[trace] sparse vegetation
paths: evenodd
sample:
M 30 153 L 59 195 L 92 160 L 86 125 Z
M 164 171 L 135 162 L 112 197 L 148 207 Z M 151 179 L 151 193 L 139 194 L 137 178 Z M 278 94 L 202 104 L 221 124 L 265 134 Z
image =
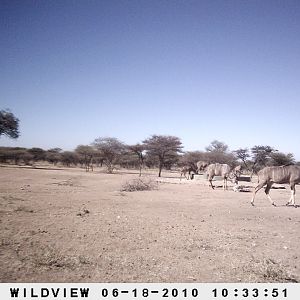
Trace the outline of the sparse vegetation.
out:
M 232 167 L 241 164 L 250 174 L 256 173 L 265 166 L 275 166 L 293 164 L 300 164 L 295 159 L 292 153 L 283 153 L 276 150 L 270 146 L 255 146 L 250 149 L 246 148 L 230 151 L 228 145 L 217 140 L 212 141 L 205 149 L 205 151 L 182 151 L 183 146 L 181 142 L 180 138 L 173 136 L 154 135 L 140 143 L 132 145 L 127 145 L 116 138 L 112 137 L 103 137 L 97 138 L 91 145 L 80 145 L 76 147 L 74 151 L 64 151 L 59 148 L 54 148 L 46 150 L 36 147 L 29 149 L 21 147 L 0 147 L 0 162 L 6 164 L 34 166 L 41 164 L 51 164 L 58 167 L 74 167 L 79 166 L 83 168 L 87 171 L 93 170 L 95 166 L 99 168 L 106 167 L 107 173 L 111 173 L 122 168 L 139 170 L 139 176 L 141 176 L 143 168 L 158 168 L 158 176 L 160 177 L 163 169 L 168 170 L 178 169 L 179 167 L 195 165 L 199 161 L 204 161 L 210 163 L 218 163 L 227 164 Z
M 1 171 L 0 236 L 0 250 L 2 254 L 0 280 L 4 282 L 78 282 L 95 281 L 99 282 L 162 281 L 186 281 L 205 282 L 295 282 L 300 280 L 299 257 L 297 252 L 299 241 L 296 228 L 298 224 L 298 210 L 282 207 L 277 210 L 267 209 L 251 209 L 249 201 L 250 196 L 245 193 L 226 193 L 210 191 L 200 182 L 188 182 L 179 185 L 178 173 L 166 172 L 161 184 L 157 185 L 156 170 L 145 170 L 140 178 L 137 172 L 123 172 L 119 175 L 111 175 L 100 172 L 89 174 L 79 169 L 46 171 L 37 169 L 2 167 Z M 286 191 L 277 191 L 278 203 L 284 205 L 286 201 L 279 199 Z
M 118 162 L 125 151 L 125 144 L 120 141 L 116 138 L 110 137 L 102 137 L 95 139 L 94 144 L 93 142 L 94 147 L 98 150 L 102 157 L 103 157 L 104 161 L 103 161 L 106 166 L 107 170 L 108 173 L 112 173 L 115 168 L 115 166 Z
M 245 273 L 250 275 L 249 276 L 249 281 L 253 281 L 252 278 L 253 276 L 257 281 L 257 277 L 261 278 L 260 282 L 298 282 L 298 281 L 290 272 L 286 271 L 286 268 L 281 264 L 283 263 L 278 262 L 271 258 L 266 258 L 262 260 L 255 260 L 251 261 L 251 264 L 246 268 L 245 269 Z
M 174 136 L 152 135 L 151 137 L 143 141 L 147 154 L 153 157 L 156 157 L 158 161 L 159 172 L 158 177 L 161 177 L 161 172 L 163 167 L 168 166 L 171 162 L 171 166 L 179 160 L 178 154 L 183 152 L 182 150 L 183 146 L 179 138 Z
M 128 181 L 124 184 L 122 186 L 121 191 L 131 192 L 138 191 L 144 191 L 153 190 L 158 188 L 158 184 L 152 179 L 143 179 L 137 178 L 139 179 L 134 179 L 130 181 Z
M 42 251 L 38 253 L 40 254 L 34 256 L 33 260 L 35 265 L 38 267 L 45 266 L 43 267 L 54 268 L 52 267 L 61 268 L 67 268 L 74 269 L 78 263 L 76 259 L 77 258 L 74 258 L 62 255 L 60 252 L 52 248 L 48 247 Z

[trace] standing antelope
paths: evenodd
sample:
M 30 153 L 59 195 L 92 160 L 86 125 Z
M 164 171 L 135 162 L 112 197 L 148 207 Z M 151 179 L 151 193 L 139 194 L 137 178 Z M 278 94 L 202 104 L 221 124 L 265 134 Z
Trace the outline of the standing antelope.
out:
M 300 166 L 292 165 L 285 166 L 280 166 L 266 167 L 258 172 L 258 180 L 259 184 L 255 188 L 252 198 L 251 203 L 254 207 L 254 201 L 256 193 L 266 184 L 265 192 L 272 205 L 276 206 L 275 202 L 270 198 L 269 192 L 273 183 L 286 184 L 290 184 L 291 190 L 291 196 L 289 200 L 286 205 L 289 205 L 292 201 L 292 205 L 296 207 L 295 202 L 295 185 L 300 182 Z
M 183 174 L 184 176 L 187 180 L 189 180 L 187 179 L 191 178 L 190 176 L 191 172 L 197 173 L 197 171 L 196 167 L 192 166 L 183 166 L 180 171 L 181 172 L 180 181 L 182 177 Z M 188 173 L 188 176 L 185 175 Z
M 215 164 L 210 164 L 207 168 L 208 181 L 209 181 L 211 187 L 214 189 L 214 187 L 212 184 L 212 180 L 214 177 L 215 176 L 222 176 L 223 178 L 223 190 L 227 189 L 227 180 L 228 178 L 232 180 L 235 183 L 237 183 L 237 176 L 232 170 L 228 164 L 224 164 L 214 163 Z

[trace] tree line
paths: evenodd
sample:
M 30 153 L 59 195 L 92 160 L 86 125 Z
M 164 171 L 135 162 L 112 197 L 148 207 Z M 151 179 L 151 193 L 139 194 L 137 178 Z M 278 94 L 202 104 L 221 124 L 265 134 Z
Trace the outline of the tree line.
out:
M 180 138 L 174 136 L 158 135 L 152 135 L 141 143 L 128 145 L 113 137 L 101 137 L 97 138 L 89 145 L 78 145 L 74 151 L 64 151 L 60 148 L 53 148 L 46 150 L 36 147 L 32 148 L 12 147 L 0 147 L 0 163 L 7 163 L 31 165 L 35 163 L 45 161 L 55 166 L 60 165 L 68 167 L 75 166 L 81 166 L 87 171 L 93 170 L 93 167 L 104 167 L 108 173 L 112 173 L 118 167 L 138 169 L 141 176 L 142 168 L 158 168 L 158 176 L 161 176 L 162 170 L 165 169 L 169 170 L 183 166 L 190 166 L 194 165 L 199 161 L 226 163 L 233 167 L 240 163 L 248 172 L 256 172 L 266 166 L 295 164 L 296 162 L 292 153 L 285 154 L 269 146 L 256 145 L 251 148 L 241 148 L 230 152 L 228 145 L 222 142 L 215 140 L 202 151 L 183 151 L 183 147 Z
M 152 135 L 141 143 L 130 145 L 125 144 L 115 137 L 101 137 L 97 138 L 89 145 L 78 145 L 74 151 L 64 151 L 60 148 L 53 148 L 46 150 L 36 147 L 32 148 L 12 147 L 0 147 L 0 163 L 9 163 L 31 165 L 39 161 L 46 161 L 54 165 L 60 164 L 67 167 L 80 165 L 88 171 L 93 170 L 93 166 L 101 167 L 105 166 L 108 173 L 112 173 L 117 166 L 129 168 L 138 168 L 140 176 L 143 167 L 154 168 L 158 168 L 158 175 L 160 178 L 163 168 L 170 170 L 174 167 L 187 166 L 193 166 L 199 161 L 204 161 L 212 163 L 226 163 L 233 167 L 240 163 L 247 171 L 256 172 L 266 166 L 273 166 L 295 164 L 296 162 L 293 154 L 289 153 L 285 154 L 268 145 L 256 145 L 251 148 L 240 148 L 230 152 L 228 145 L 217 140 L 212 141 L 205 149 L 205 151 L 188 151 L 184 152 L 181 140 L 177 136 L 159 135 Z M 12 138 L 18 138 L 19 134 L 19 120 L 9 110 L 0 110 L 0 135 L 6 135 Z

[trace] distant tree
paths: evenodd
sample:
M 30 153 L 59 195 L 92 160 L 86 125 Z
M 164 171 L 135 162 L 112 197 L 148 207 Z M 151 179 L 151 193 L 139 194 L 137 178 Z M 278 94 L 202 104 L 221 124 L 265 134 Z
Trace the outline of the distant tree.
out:
M 196 166 L 197 162 L 200 161 L 207 161 L 208 158 L 206 153 L 201 151 L 187 151 L 187 152 L 180 156 L 179 163 L 180 166 Z
M 32 165 L 32 161 L 34 160 L 34 156 L 30 153 L 27 151 L 23 151 L 25 152 L 21 151 L 23 152 L 19 154 L 19 159 L 23 161 L 25 165 Z
M 65 151 L 61 153 L 61 160 L 62 164 L 69 167 L 73 164 L 73 165 L 77 165 L 77 164 L 79 160 L 78 156 L 75 152 L 69 151 Z
M 249 162 L 248 161 L 251 156 L 250 157 L 249 149 L 247 148 L 241 148 L 232 152 L 234 153 L 234 154 L 237 158 L 238 159 L 243 163 L 245 168 L 249 170 L 249 165 L 248 167 Z
M 101 137 L 96 139 L 93 143 L 94 147 L 100 152 L 104 160 L 104 164 L 106 165 L 108 173 L 112 173 L 114 169 L 116 164 L 117 164 L 125 150 L 125 144 L 120 141 L 116 138 L 110 137 Z
M 24 156 L 25 158 L 28 153 L 28 152 L 26 148 L 18 147 L 12 147 L 14 148 L 10 148 L 10 153 L 12 160 L 15 163 L 13 164 L 19 165 L 23 159 L 24 162 Z M 26 158 L 25 159 L 26 161 Z
M 93 171 L 93 165 L 92 167 L 93 160 L 94 154 L 95 156 L 95 151 L 93 147 L 86 145 L 80 145 L 76 147 L 75 152 L 76 153 L 79 155 L 79 159 L 81 159 L 82 160 L 85 167 L 87 173 L 90 169 Z
M 151 137 L 143 141 L 143 143 L 145 146 L 146 151 L 148 152 L 150 156 L 155 157 L 159 160 L 158 161 L 159 172 L 158 176 L 161 177 L 161 173 L 162 169 L 167 161 L 171 159 L 174 155 L 175 154 L 182 153 L 182 144 L 179 138 L 174 136 L 156 135 L 152 135 Z
M 252 164 L 252 168 L 253 172 L 257 172 L 260 169 L 266 166 L 269 162 L 273 153 L 278 151 L 273 148 L 274 147 L 268 146 L 263 146 L 261 145 L 257 146 L 257 145 L 251 148 L 252 158 L 253 163 Z
M 213 151 L 211 152 L 207 152 L 207 161 L 211 163 L 214 163 L 227 164 L 232 167 L 236 166 L 238 164 L 236 156 L 233 153 L 229 152 L 223 152 Z
M 228 150 L 228 145 L 227 145 L 224 143 L 217 140 L 213 140 L 215 141 L 212 141 L 210 145 L 205 148 L 206 151 L 209 152 L 215 152 L 226 153 Z
M 48 150 L 47 149 L 45 156 L 46 161 L 55 165 L 60 161 L 61 161 L 61 155 L 62 149 L 60 148 L 52 148 Z
M 57 147 L 58 148 L 51 148 L 48 150 L 47 151 L 51 153 L 61 153 L 62 151 L 62 149 Z
M 291 153 L 285 154 L 281 152 L 276 152 L 271 154 L 271 165 L 276 166 L 286 165 L 295 164 L 295 160 L 293 154 Z
M 130 151 L 134 153 L 138 158 L 139 166 L 139 176 L 141 176 L 141 173 L 144 161 L 144 157 L 145 145 L 137 144 L 133 145 L 131 145 L 127 146 L 129 150 Z
M 1 136 L 1 135 L 5 135 L 11 138 L 15 139 L 19 137 L 19 119 L 16 118 L 10 111 L 2 110 L 0 112 L 0 138 Z
M 18 164 L 23 160 L 24 162 L 24 155 L 26 155 L 28 153 L 26 148 L 18 147 L 1 147 L 0 150 L 0 161 L 4 163 L 8 163 L 11 162 L 17 165 Z
M 46 151 L 40 148 L 35 147 L 27 150 L 29 154 L 30 153 L 33 156 L 33 160 L 36 161 L 45 160 L 46 158 Z
M 180 159 L 180 157 L 178 153 L 174 151 L 169 153 L 166 156 L 164 163 L 163 162 L 163 167 L 168 170 L 172 170 L 170 169 L 175 165 L 177 165 Z
M 95 153 L 93 158 L 93 162 L 95 163 L 97 167 L 102 167 L 105 159 L 104 158 L 102 152 L 98 150 L 94 147 Z
M 124 168 L 129 169 L 134 169 L 139 168 L 139 166 L 138 157 L 132 152 L 127 149 L 125 149 L 125 150 L 121 156 L 120 157 L 118 161 L 119 165 Z
M 217 140 L 214 140 L 209 146 L 205 148 L 207 152 L 206 155 L 207 159 L 205 160 L 210 162 L 215 163 L 227 164 L 233 167 L 237 164 L 237 159 L 233 153 L 229 152 L 229 148 L 227 144 L 224 143 Z
M 157 167 L 158 169 L 159 163 L 157 156 L 155 156 L 151 153 L 150 152 L 146 152 L 144 156 L 144 165 L 148 168 L 152 169 Z
M 0 147 L 0 162 L 3 163 L 7 163 L 9 159 L 9 150 L 8 152 L 7 147 Z

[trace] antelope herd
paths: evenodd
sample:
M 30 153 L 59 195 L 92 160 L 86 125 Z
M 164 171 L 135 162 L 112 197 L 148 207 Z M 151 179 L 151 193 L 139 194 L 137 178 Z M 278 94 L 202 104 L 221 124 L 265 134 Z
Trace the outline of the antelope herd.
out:
M 251 201 L 252 206 L 254 206 L 254 202 L 255 196 L 258 191 L 265 186 L 265 193 L 273 206 L 276 206 L 275 202 L 272 199 L 269 194 L 270 189 L 274 183 L 283 184 L 289 184 L 291 189 L 291 195 L 289 200 L 286 204 L 287 206 L 291 204 L 295 207 L 297 207 L 295 203 L 295 196 L 296 190 L 295 185 L 300 183 L 300 166 L 296 165 L 288 165 L 284 166 L 280 166 L 266 167 L 258 172 L 258 185 L 255 187 Z M 242 172 L 242 167 L 239 165 L 235 167 L 231 167 L 227 164 L 214 163 L 210 163 L 203 161 L 198 161 L 196 165 L 192 164 L 191 165 L 182 167 L 180 171 L 181 173 L 180 179 L 181 181 L 183 174 L 186 179 L 192 179 L 191 173 L 195 174 L 199 174 L 199 172 L 204 171 L 205 172 L 210 185 L 213 190 L 215 188 L 212 183 L 213 178 L 216 176 L 222 177 L 223 181 L 223 190 L 228 190 L 227 181 L 229 178 L 234 184 L 234 190 L 237 191 L 236 187 L 238 186 L 238 179 Z

